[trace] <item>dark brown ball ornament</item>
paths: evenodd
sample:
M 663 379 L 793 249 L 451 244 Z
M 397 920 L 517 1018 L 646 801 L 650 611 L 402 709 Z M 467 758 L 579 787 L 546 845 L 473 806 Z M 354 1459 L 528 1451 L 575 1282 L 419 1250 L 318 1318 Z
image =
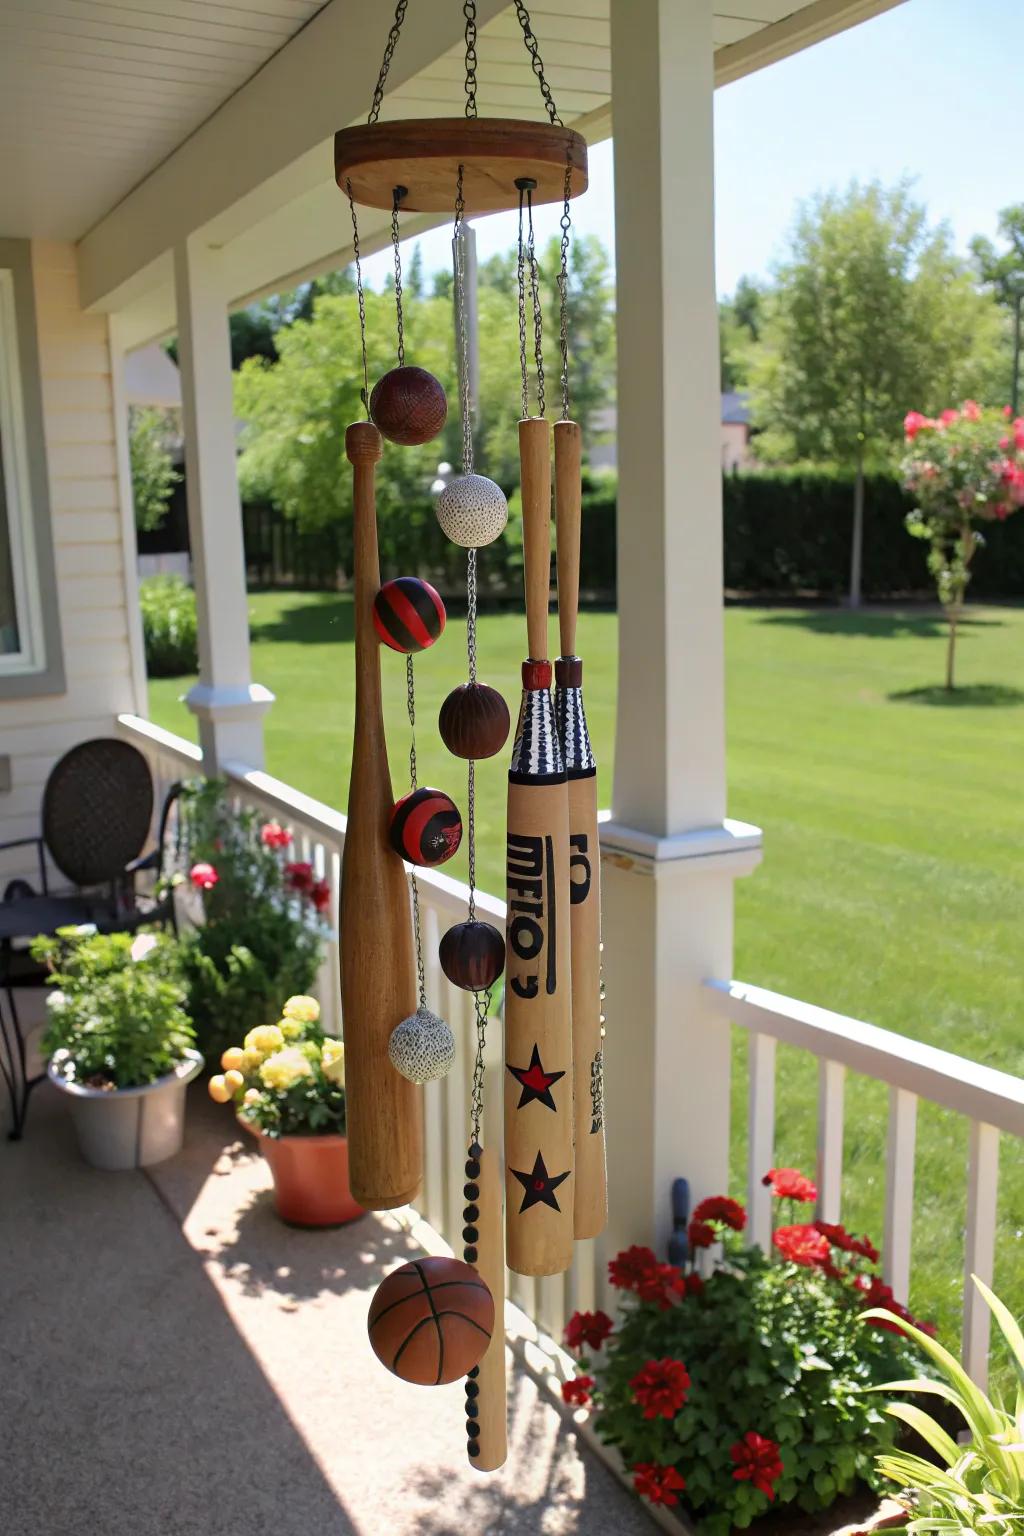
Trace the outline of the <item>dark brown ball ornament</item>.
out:
M 490 924 L 478 921 L 465 921 L 449 929 L 442 938 L 439 947 L 439 960 L 445 976 L 455 985 L 469 991 L 482 991 L 491 987 L 501 974 L 505 964 L 505 940 L 503 934 Z
M 368 1332 L 371 1345 L 380 1362 L 403 1380 L 420 1385 L 447 1384 L 467 1375 L 479 1363 L 489 1343 L 494 1324 L 495 1306 L 489 1287 L 469 1264 L 440 1255 L 410 1261 L 386 1276 L 376 1290 L 368 1313 Z
M 441 432 L 447 418 L 447 401 L 443 387 L 436 377 L 422 368 L 407 365 L 390 370 L 375 385 L 371 393 L 369 407 L 371 418 L 385 438 L 398 445 L 414 446 L 428 443 Z
M 507 704 L 500 693 L 488 685 L 476 682 L 467 682 L 456 687 L 447 697 L 441 707 L 438 720 L 439 732 L 445 745 L 453 755 L 466 759 L 487 759 L 498 753 L 506 743 L 510 729 L 510 716 Z

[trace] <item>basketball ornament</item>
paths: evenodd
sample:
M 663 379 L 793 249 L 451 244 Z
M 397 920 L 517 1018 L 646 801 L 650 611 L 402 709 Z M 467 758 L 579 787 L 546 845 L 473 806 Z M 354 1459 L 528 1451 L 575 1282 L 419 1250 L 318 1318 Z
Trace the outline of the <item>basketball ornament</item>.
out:
M 403 797 L 395 805 L 391 814 L 389 832 L 391 846 L 400 857 L 418 866 L 434 867 L 447 861 L 458 851 L 462 838 L 463 828 L 460 814 L 453 800 L 441 790 L 421 786 Z
M 453 543 L 468 549 L 482 548 L 497 539 L 508 522 L 508 506 L 504 493 L 494 481 L 475 473 L 468 473 L 455 478 L 445 487 L 436 504 L 436 514 L 442 530 Z
M 495 1308 L 490 1289 L 471 1265 L 450 1257 L 430 1256 L 404 1264 L 381 1281 L 371 1303 L 368 1318 L 368 1335 L 375 1354 L 388 1369 L 407 1382 L 423 1386 L 447 1384 L 475 1369 L 487 1349 L 494 1326 Z
M 389 1057 L 394 1068 L 412 1083 L 421 1084 L 441 1078 L 449 1072 L 455 1060 L 456 1045 L 453 1033 L 445 1021 L 424 1007 L 420 1007 L 416 1013 L 404 1019 L 391 1034 L 388 1047 Z
M 488 990 L 502 973 L 505 963 L 505 937 L 489 923 L 473 920 L 453 925 L 440 940 L 439 959 L 444 975 L 455 985 L 465 990 L 477 992 Z
M 444 631 L 446 620 L 444 604 L 439 594 L 427 581 L 415 576 L 403 576 L 384 583 L 374 598 L 373 609 L 374 628 L 381 642 L 393 650 L 408 655 L 422 651 L 432 646 Z
M 476 681 L 460 684 L 448 695 L 441 707 L 438 720 L 439 732 L 445 745 L 454 756 L 466 759 L 485 759 L 496 755 L 506 743 L 510 729 L 510 716 L 508 706 L 500 693 L 488 685 Z
M 391 370 L 376 383 L 370 396 L 369 409 L 373 421 L 387 441 L 404 446 L 422 445 L 437 437 L 443 428 L 447 417 L 447 400 L 442 384 L 424 368 L 405 365 Z

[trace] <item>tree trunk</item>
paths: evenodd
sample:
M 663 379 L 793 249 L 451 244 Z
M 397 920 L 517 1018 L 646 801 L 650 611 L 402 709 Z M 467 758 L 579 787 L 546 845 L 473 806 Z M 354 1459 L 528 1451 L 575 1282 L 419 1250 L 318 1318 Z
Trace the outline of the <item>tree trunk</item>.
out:
M 955 665 L 955 648 L 957 632 L 957 627 L 960 615 L 960 604 L 958 603 L 947 608 L 948 630 L 948 636 L 945 689 L 950 692 L 954 691 L 955 685 L 954 671 Z
M 863 450 L 859 447 L 857 459 L 853 511 L 853 525 L 851 551 L 850 582 L 848 605 L 852 610 L 861 607 L 864 504 L 864 479 Z

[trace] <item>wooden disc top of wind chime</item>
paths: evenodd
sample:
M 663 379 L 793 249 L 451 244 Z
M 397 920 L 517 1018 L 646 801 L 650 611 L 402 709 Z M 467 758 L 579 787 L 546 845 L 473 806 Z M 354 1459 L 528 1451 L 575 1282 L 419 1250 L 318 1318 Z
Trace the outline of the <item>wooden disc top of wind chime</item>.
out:
M 580 134 L 561 125 L 502 118 L 417 118 L 352 126 L 335 133 L 335 181 L 360 204 L 391 211 L 397 187 L 403 188 L 402 212 L 450 212 L 459 172 L 463 167 L 463 195 L 466 215 L 514 210 L 519 204 L 518 182 L 531 181 L 533 205 L 564 201 L 567 168 L 570 175 L 570 196 L 574 198 L 587 190 L 587 143 Z

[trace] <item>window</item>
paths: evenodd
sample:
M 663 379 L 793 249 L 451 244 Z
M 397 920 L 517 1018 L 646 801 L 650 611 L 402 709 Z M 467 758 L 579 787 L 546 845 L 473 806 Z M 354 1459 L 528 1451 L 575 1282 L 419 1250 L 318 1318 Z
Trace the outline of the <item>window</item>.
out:
M 0 269 L 0 678 L 43 671 L 46 664 L 34 527 L 16 319 L 14 277 L 12 270 Z

